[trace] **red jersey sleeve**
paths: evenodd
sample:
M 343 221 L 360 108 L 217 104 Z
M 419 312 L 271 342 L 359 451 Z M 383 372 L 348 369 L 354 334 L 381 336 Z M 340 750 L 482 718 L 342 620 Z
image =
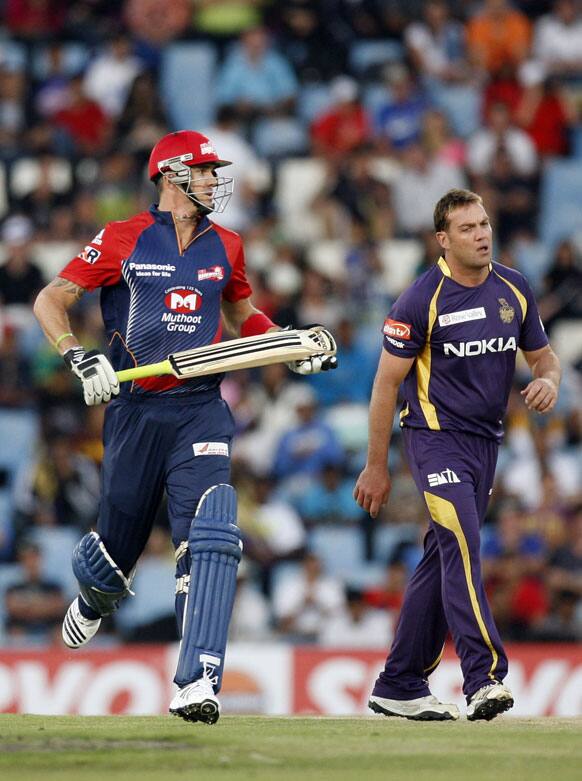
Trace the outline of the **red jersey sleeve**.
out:
M 154 220 L 148 211 L 129 220 L 109 223 L 92 240 L 84 249 L 63 268 L 59 276 L 72 282 L 82 287 L 86 290 L 91 291 L 99 287 L 114 285 L 120 280 L 122 263 L 131 254 L 139 237 L 145 228 L 152 224 Z
M 227 256 L 231 265 L 232 271 L 229 281 L 223 290 L 222 295 L 225 300 L 233 303 L 242 299 L 249 298 L 252 294 L 252 289 L 246 276 L 244 250 L 242 240 L 239 235 L 220 226 L 215 226 L 225 248 Z

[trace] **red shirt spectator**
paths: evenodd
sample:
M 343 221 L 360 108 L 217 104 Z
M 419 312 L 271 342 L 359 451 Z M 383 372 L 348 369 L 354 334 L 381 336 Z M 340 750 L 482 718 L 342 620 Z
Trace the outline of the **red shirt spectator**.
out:
M 367 114 L 357 99 L 357 85 L 353 80 L 347 77 L 339 77 L 332 83 L 331 92 L 334 103 L 331 109 L 315 120 L 311 129 L 312 138 L 315 151 L 321 154 L 334 156 L 352 151 L 368 139 L 370 130 Z
M 70 84 L 70 96 L 68 106 L 55 113 L 53 120 L 55 125 L 66 131 L 77 148 L 77 151 L 90 154 L 102 150 L 108 141 L 111 129 L 110 120 L 99 105 L 85 96 L 82 84 L 82 77 L 75 77 Z

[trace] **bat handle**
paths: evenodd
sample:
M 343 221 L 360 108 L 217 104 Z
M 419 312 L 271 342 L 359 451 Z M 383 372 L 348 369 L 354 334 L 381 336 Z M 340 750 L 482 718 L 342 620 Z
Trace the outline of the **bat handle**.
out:
M 120 382 L 132 381 L 138 379 L 147 377 L 174 374 L 170 361 L 166 360 L 161 362 L 153 364 L 149 364 L 141 367 L 134 367 L 116 372 L 117 377 Z

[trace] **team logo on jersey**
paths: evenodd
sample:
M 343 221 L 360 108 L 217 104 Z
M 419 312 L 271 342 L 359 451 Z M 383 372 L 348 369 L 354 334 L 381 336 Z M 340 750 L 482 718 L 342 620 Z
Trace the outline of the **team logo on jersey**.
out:
M 444 327 L 458 323 L 481 319 L 485 319 L 486 315 L 484 307 L 479 307 L 445 314 L 439 316 L 438 321 L 440 326 Z
M 198 270 L 198 281 L 210 280 L 215 281 L 221 281 L 224 277 L 224 270 L 223 266 L 218 265 L 203 269 Z
M 445 484 L 460 483 L 460 480 L 454 471 L 449 468 L 447 468 L 439 472 L 432 473 L 427 475 L 429 486 L 434 487 Z
M 214 148 L 212 144 L 207 142 L 205 142 L 200 145 L 200 151 L 202 155 L 210 154 L 214 154 L 215 152 Z
M 187 289 L 183 288 L 173 288 L 166 291 L 164 301 L 166 307 L 174 312 L 183 313 L 190 313 L 199 309 L 202 304 L 202 297 L 199 290 L 191 288 Z
M 499 309 L 499 315 L 502 322 L 508 324 L 512 322 L 514 318 L 515 314 L 515 309 L 511 306 L 508 303 L 505 298 L 499 298 L 498 301 L 501 305 Z
M 79 253 L 78 257 L 82 260 L 90 264 L 94 264 L 98 260 L 102 253 L 100 251 L 89 245 L 88 245 Z
M 387 337 L 394 337 L 401 340 L 411 340 L 411 325 L 398 321 L 387 318 L 384 323 L 383 332 Z
M 102 229 L 93 239 L 91 243 L 93 244 L 102 245 L 103 241 L 103 237 L 105 229 Z
M 198 443 L 194 443 L 193 446 L 194 456 L 229 456 L 229 451 L 228 444 L 221 442 L 202 442 Z

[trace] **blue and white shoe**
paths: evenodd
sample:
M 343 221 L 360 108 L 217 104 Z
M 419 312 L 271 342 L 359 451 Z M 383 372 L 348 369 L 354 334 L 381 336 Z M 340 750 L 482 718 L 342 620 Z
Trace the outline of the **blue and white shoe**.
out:
M 65 645 L 72 649 L 78 648 L 86 644 L 97 632 L 101 623 L 101 618 L 95 619 L 94 620 L 85 618 L 80 612 L 78 604 L 78 597 L 71 604 L 68 609 L 62 624 L 62 638 Z
M 514 699 L 510 690 L 503 684 L 499 682 L 493 682 L 481 688 L 470 698 L 467 710 L 467 719 L 471 721 L 476 720 L 490 720 L 514 706 Z
M 179 716 L 185 720 L 195 722 L 199 721 L 211 725 L 218 721 L 220 714 L 220 703 L 216 696 L 210 680 L 205 674 L 202 678 L 181 688 L 175 695 L 170 703 L 169 710 L 171 714 Z
M 409 700 L 394 700 L 371 695 L 367 706 L 375 712 L 388 716 L 395 716 L 417 721 L 450 720 L 459 720 L 460 714 L 457 705 L 441 703 L 433 694 Z

